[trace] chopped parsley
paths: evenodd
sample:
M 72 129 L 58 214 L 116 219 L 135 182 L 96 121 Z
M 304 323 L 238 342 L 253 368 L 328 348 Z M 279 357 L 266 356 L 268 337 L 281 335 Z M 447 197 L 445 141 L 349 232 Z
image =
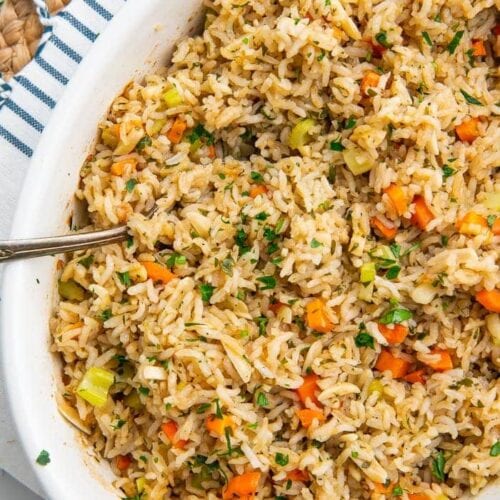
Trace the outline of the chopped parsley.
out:
M 386 278 L 390 280 L 396 279 L 399 275 L 401 268 L 399 265 L 396 265 L 389 268 L 386 273 Z
M 187 137 L 188 141 L 192 144 L 196 143 L 199 140 L 204 140 L 207 145 L 214 145 L 215 141 L 214 135 L 210 133 L 199 123 Z
M 264 182 L 264 180 L 263 176 L 259 172 L 253 171 L 252 171 L 250 175 L 251 178 L 254 183 L 260 184 Z
M 145 147 L 153 145 L 152 144 L 152 138 L 147 135 L 146 135 L 137 143 L 136 148 L 137 151 L 141 151 L 144 150 Z
M 269 216 L 270 215 L 266 212 L 259 212 L 255 217 L 255 219 L 261 221 L 265 221 Z
M 449 178 L 450 177 L 456 174 L 456 170 L 452 168 L 445 164 L 442 168 L 443 175 L 443 179 Z
M 111 309 L 107 309 L 103 311 L 102 312 L 100 315 L 100 319 L 104 322 L 108 320 L 112 317 L 112 313 Z
M 258 277 L 257 280 L 265 286 L 260 286 L 260 290 L 267 290 L 272 289 L 276 287 L 276 279 L 272 276 L 261 276 L 263 277 Z
M 142 386 L 141 385 L 138 389 L 138 392 L 143 395 L 146 396 L 148 396 L 150 392 L 150 389 L 146 387 Z
M 89 255 L 79 260 L 78 263 L 80 264 L 88 270 L 94 261 L 94 257 L 93 255 Z
M 369 347 L 373 349 L 374 349 L 374 339 L 370 334 L 365 331 L 361 331 L 363 332 L 358 333 L 354 339 L 355 341 L 355 345 L 358 347 Z
M 120 281 L 124 286 L 129 287 L 132 283 L 130 276 L 128 271 L 122 273 L 121 272 L 117 272 L 118 277 Z
M 256 400 L 256 404 L 261 407 L 265 407 L 269 406 L 269 402 L 266 396 L 263 392 L 259 392 L 257 395 Z
M 275 454 L 275 461 L 278 465 L 282 466 L 286 466 L 289 462 L 289 456 L 278 452 L 278 453 Z
M 266 334 L 266 330 L 269 320 L 266 316 L 261 316 L 255 319 L 256 324 L 257 322 L 259 332 L 259 336 L 265 336 Z
M 458 46 L 464 34 L 464 31 L 459 31 L 457 32 L 456 32 L 453 38 L 449 44 L 448 43 L 447 49 L 450 54 L 453 54 Z
M 111 426 L 114 430 L 116 430 L 120 429 L 125 425 L 126 421 L 127 420 L 119 419 L 116 423 Z
M 491 446 L 489 456 L 496 457 L 500 455 L 500 441 L 497 441 Z
M 202 284 L 199 286 L 199 290 L 203 301 L 205 302 L 209 302 L 213 294 L 215 287 L 209 284 Z
M 375 39 L 379 45 L 380 45 L 386 48 L 390 48 L 392 45 L 388 42 L 387 38 L 387 34 L 385 31 L 381 31 L 375 35 Z
M 125 187 L 126 187 L 126 191 L 130 193 L 133 191 L 138 182 L 136 179 L 132 178 L 127 181 Z
M 209 403 L 206 403 L 199 405 L 196 411 L 197 414 L 201 414 L 205 413 L 209 408 L 210 410 L 211 404 Z
M 424 31 L 422 32 L 422 36 L 424 40 L 427 44 L 428 46 L 432 47 L 433 45 L 432 39 L 428 33 L 429 32 Z
M 487 218 L 487 223 L 488 227 L 492 228 L 496 220 L 496 216 L 494 215 L 488 215 Z
M 177 253 L 173 253 L 173 254 L 169 256 L 166 262 L 166 263 L 168 267 L 172 267 L 185 264 L 187 261 L 186 257 L 182 255 Z
M 440 241 L 442 246 L 445 247 L 448 245 L 449 237 L 445 235 L 441 235 Z
M 409 310 L 401 308 L 394 308 L 387 312 L 381 317 L 379 321 L 384 325 L 391 324 L 398 324 L 403 322 L 412 318 L 413 314 Z
M 432 462 L 432 474 L 439 482 L 443 482 L 445 479 L 445 474 L 444 470 L 446 461 L 443 451 L 439 451 L 437 455 Z
M 36 463 L 42 466 L 45 466 L 51 462 L 49 452 L 45 450 L 42 450 L 36 459 Z
M 392 496 L 402 496 L 404 493 L 403 487 L 402 489 L 401 486 L 398 485 L 394 487 L 392 491 Z
M 339 140 L 335 140 L 331 141 L 329 146 L 330 148 L 330 150 L 340 152 L 344 150 L 345 148 L 342 144 L 341 139 L 337 139 Z
M 236 232 L 234 239 L 236 244 L 239 248 L 239 255 L 241 256 L 249 252 L 251 247 L 249 246 L 247 241 L 248 237 L 243 228 L 239 228 Z
M 342 127 L 346 130 L 354 128 L 357 122 L 356 121 L 353 117 L 349 117 L 349 118 L 343 121 Z
M 317 248 L 323 246 L 323 244 L 314 238 L 313 237 L 310 244 L 311 248 Z

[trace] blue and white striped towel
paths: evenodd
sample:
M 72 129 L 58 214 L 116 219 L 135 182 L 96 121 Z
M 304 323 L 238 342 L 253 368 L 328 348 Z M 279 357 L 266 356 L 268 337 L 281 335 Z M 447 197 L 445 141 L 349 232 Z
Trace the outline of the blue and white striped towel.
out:
M 42 132 L 50 117 L 52 110 L 63 93 L 66 85 L 80 62 L 98 36 L 121 7 L 125 4 L 126 0 L 74 0 L 57 16 L 50 18 L 43 0 L 35 0 L 45 29 L 40 46 L 34 59 L 14 78 L 7 83 L 0 79 L 0 176 L 0 238 L 6 237 L 9 231 L 17 200 L 28 164 Z M 0 468 L 5 470 L 35 491 L 40 490 L 17 442 L 0 386 Z

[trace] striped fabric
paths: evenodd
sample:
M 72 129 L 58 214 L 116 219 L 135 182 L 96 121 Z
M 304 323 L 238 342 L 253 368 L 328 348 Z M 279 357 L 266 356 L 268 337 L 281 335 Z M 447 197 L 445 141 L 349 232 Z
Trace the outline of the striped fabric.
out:
M 0 78 L 0 171 L 2 175 L 0 186 L 0 237 L 6 236 L 17 198 L 27 166 L 51 113 L 69 80 L 83 57 L 112 18 L 127 0 L 74 0 L 56 16 L 50 17 L 43 0 L 35 0 L 44 29 L 40 46 L 33 60 L 21 72 L 7 83 Z

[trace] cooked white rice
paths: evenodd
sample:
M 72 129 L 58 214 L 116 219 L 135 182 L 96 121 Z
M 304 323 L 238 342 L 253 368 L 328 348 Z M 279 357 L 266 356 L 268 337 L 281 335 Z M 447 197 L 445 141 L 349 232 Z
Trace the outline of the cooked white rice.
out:
M 62 356 L 64 371 L 60 408 L 86 434 L 90 446 L 109 461 L 127 498 L 153 498 L 238 498 L 226 481 L 248 471 L 261 472 L 255 498 L 337 499 L 388 498 L 443 500 L 477 493 L 500 474 L 500 326 L 498 302 L 491 304 L 499 285 L 499 237 L 495 219 L 500 209 L 500 149 L 498 65 L 499 39 L 494 0 L 440 0 L 218 0 L 205 2 L 208 8 L 203 35 L 180 41 L 168 70 L 132 84 L 113 102 L 93 155 L 84 166 L 78 197 L 86 201 L 94 228 L 129 224 L 130 241 L 70 256 L 61 272 L 62 296 L 52 319 L 53 349 Z M 85 372 L 92 367 L 104 368 L 115 377 L 104 406 L 94 406 L 76 393 Z M 406 362 L 404 372 L 416 372 L 419 383 L 376 367 L 382 351 Z M 166 284 L 150 278 L 144 263 L 156 261 L 176 275 Z M 325 333 L 316 332 L 306 304 L 321 298 Z M 432 213 L 424 231 L 414 223 L 418 195 Z M 316 395 L 301 402 L 296 390 L 314 374 L 318 376 Z M 389 342 L 380 323 L 385 320 L 409 334 L 402 342 Z M 290 133 L 297 123 L 309 124 L 303 146 L 290 148 Z M 233 428 L 220 435 L 206 428 L 206 417 L 220 420 L 221 411 Z M 373 226 L 373 218 L 397 231 L 392 246 Z M 407 202 L 398 212 L 385 189 L 394 184 Z M 353 153 L 370 172 L 354 176 L 346 162 Z M 307 407 L 321 417 L 305 428 L 298 416 Z M 449 353 L 453 366 L 436 367 L 436 348 Z M 171 140 L 174 120 L 187 127 L 179 144 Z M 375 263 L 376 276 L 359 278 L 362 264 Z M 465 139 L 458 125 L 474 124 L 476 137 Z M 486 309 L 474 297 L 480 291 L 491 297 Z M 386 317 L 393 310 L 406 311 L 403 318 Z M 164 423 L 174 427 L 175 437 L 161 428 Z M 367 91 L 366 74 L 375 79 Z M 473 212 L 472 226 L 463 217 Z

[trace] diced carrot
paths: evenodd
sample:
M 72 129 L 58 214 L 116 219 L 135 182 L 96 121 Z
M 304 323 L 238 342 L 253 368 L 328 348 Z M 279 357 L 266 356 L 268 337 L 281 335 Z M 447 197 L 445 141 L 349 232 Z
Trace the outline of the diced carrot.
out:
M 472 41 L 472 55 L 476 57 L 486 56 L 486 51 L 485 46 L 483 41 L 479 39 L 476 39 Z
M 409 383 L 418 383 L 425 384 L 425 377 L 424 370 L 417 370 L 413 372 L 412 372 L 402 378 Z
M 372 217 L 370 221 L 373 228 L 379 232 L 382 236 L 388 240 L 393 240 L 397 233 L 397 227 L 388 225 L 383 222 L 377 217 Z
M 388 196 L 397 213 L 401 216 L 407 211 L 408 207 L 408 201 L 404 192 L 402 188 L 395 184 L 391 184 L 391 185 L 384 190 L 384 191 Z
M 500 217 L 497 217 L 494 222 L 492 227 L 492 231 L 494 235 L 500 235 Z
M 205 423 L 207 430 L 221 436 L 225 435 L 225 428 L 231 428 L 234 432 L 235 425 L 231 417 L 223 414 L 223 418 L 218 418 L 214 415 L 209 415 L 206 419 Z
M 266 194 L 268 190 L 267 189 L 264 185 L 254 185 L 250 190 L 250 197 L 255 198 L 260 195 L 262 195 Z
M 310 480 L 309 473 L 305 470 L 297 469 L 293 469 L 295 470 L 289 471 L 286 475 L 286 480 L 305 482 Z
M 245 497 L 249 499 L 254 497 L 252 496 L 256 494 L 259 484 L 261 473 L 256 471 L 250 471 L 234 477 L 229 480 L 227 487 L 223 494 L 223 499 L 227 500 L 235 498 L 241 499 Z
M 269 309 L 276 315 L 278 314 L 281 309 L 281 308 L 285 306 L 286 305 L 280 302 L 274 302 L 269 305 Z
M 402 343 L 408 335 L 408 329 L 405 325 L 395 324 L 392 329 L 387 326 L 380 323 L 378 324 L 378 328 L 380 332 L 386 339 L 390 344 L 395 344 Z
M 111 174 L 117 176 L 122 176 L 127 168 L 134 169 L 135 169 L 137 164 L 137 160 L 134 158 L 131 158 L 123 160 L 113 163 L 110 170 Z
M 414 197 L 413 202 L 415 206 L 415 211 L 411 218 L 411 222 L 422 230 L 426 230 L 427 225 L 435 218 L 433 214 L 426 204 L 425 199 L 421 196 L 418 195 Z
M 368 94 L 367 92 L 369 88 L 377 87 L 378 84 L 380 79 L 380 75 L 377 73 L 373 71 L 369 70 L 364 75 L 360 85 L 361 91 L 363 95 L 367 96 Z
M 474 235 L 478 235 L 488 230 L 488 226 L 486 218 L 474 212 L 469 212 L 462 218 L 456 224 L 457 228 L 461 234 Z
M 142 265 L 146 268 L 148 278 L 149 278 L 156 282 L 157 281 L 164 283 L 162 284 L 167 284 L 177 276 L 167 268 L 159 264 L 152 262 L 142 262 Z
M 312 423 L 316 419 L 319 423 L 324 422 L 326 418 L 322 412 L 317 410 L 306 409 L 302 409 L 297 411 L 297 415 L 303 427 L 308 428 Z
M 117 455 L 116 460 L 116 466 L 119 470 L 123 472 L 124 471 L 131 465 L 132 461 L 132 459 L 130 455 Z
M 301 402 L 305 404 L 307 399 L 308 399 L 312 402 L 318 406 L 322 406 L 316 397 L 315 393 L 318 388 L 317 381 L 319 380 L 319 376 L 313 373 L 303 377 L 304 381 L 303 383 L 296 391 L 301 401 Z
M 179 449 L 183 449 L 188 442 L 188 441 L 184 440 L 176 439 L 176 435 L 178 430 L 178 426 L 176 422 L 172 420 L 168 420 L 161 425 L 161 428 L 164 433 L 171 442 L 174 447 Z
M 179 117 L 177 117 L 174 122 L 172 126 L 167 133 L 167 137 L 173 144 L 177 144 L 181 142 L 182 138 L 187 127 L 186 121 Z
M 480 134 L 478 126 L 479 122 L 479 118 L 475 117 L 464 121 L 460 124 L 455 127 L 455 131 L 460 140 L 465 142 L 472 143 Z
M 430 500 L 430 497 L 427 495 L 423 493 L 411 493 L 413 494 L 408 494 L 408 499 L 411 500 Z
M 208 157 L 211 159 L 215 159 L 216 157 L 216 150 L 214 145 L 209 145 L 208 150 Z
M 436 361 L 422 361 L 427 365 L 432 368 L 436 371 L 445 371 L 453 369 L 453 362 L 450 353 L 445 349 L 441 349 L 435 348 L 430 351 L 433 357 L 437 357 Z
M 393 378 L 401 378 L 407 374 L 410 364 L 409 362 L 404 359 L 393 356 L 391 352 L 387 350 L 382 350 L 379 356 L 375 365 L 376 369 L 382 372 L 387 371 L 391 371 Z
M 381 483 L 374 483 L 374 490 L 378 493 L 385 494 L 389 494 L 391 493 L 393 488 L 393 484 L 386 484 L 388 485 Z
M 477 293 L 475 297 L 478 302 L 485 308 L 489 311 L 496 313 L 500 313 L 500 290 L 496 289 L 491 290 L 483 290 Z
M 307 325 L 312 329 L 318 332 L 324 333 L 328 333 L 332 330 L 334 325 L 328 317 L 326 309 L 326 305 L 323 300 L 319 299 L 314 299 L 306 305 L 306 309 Z

